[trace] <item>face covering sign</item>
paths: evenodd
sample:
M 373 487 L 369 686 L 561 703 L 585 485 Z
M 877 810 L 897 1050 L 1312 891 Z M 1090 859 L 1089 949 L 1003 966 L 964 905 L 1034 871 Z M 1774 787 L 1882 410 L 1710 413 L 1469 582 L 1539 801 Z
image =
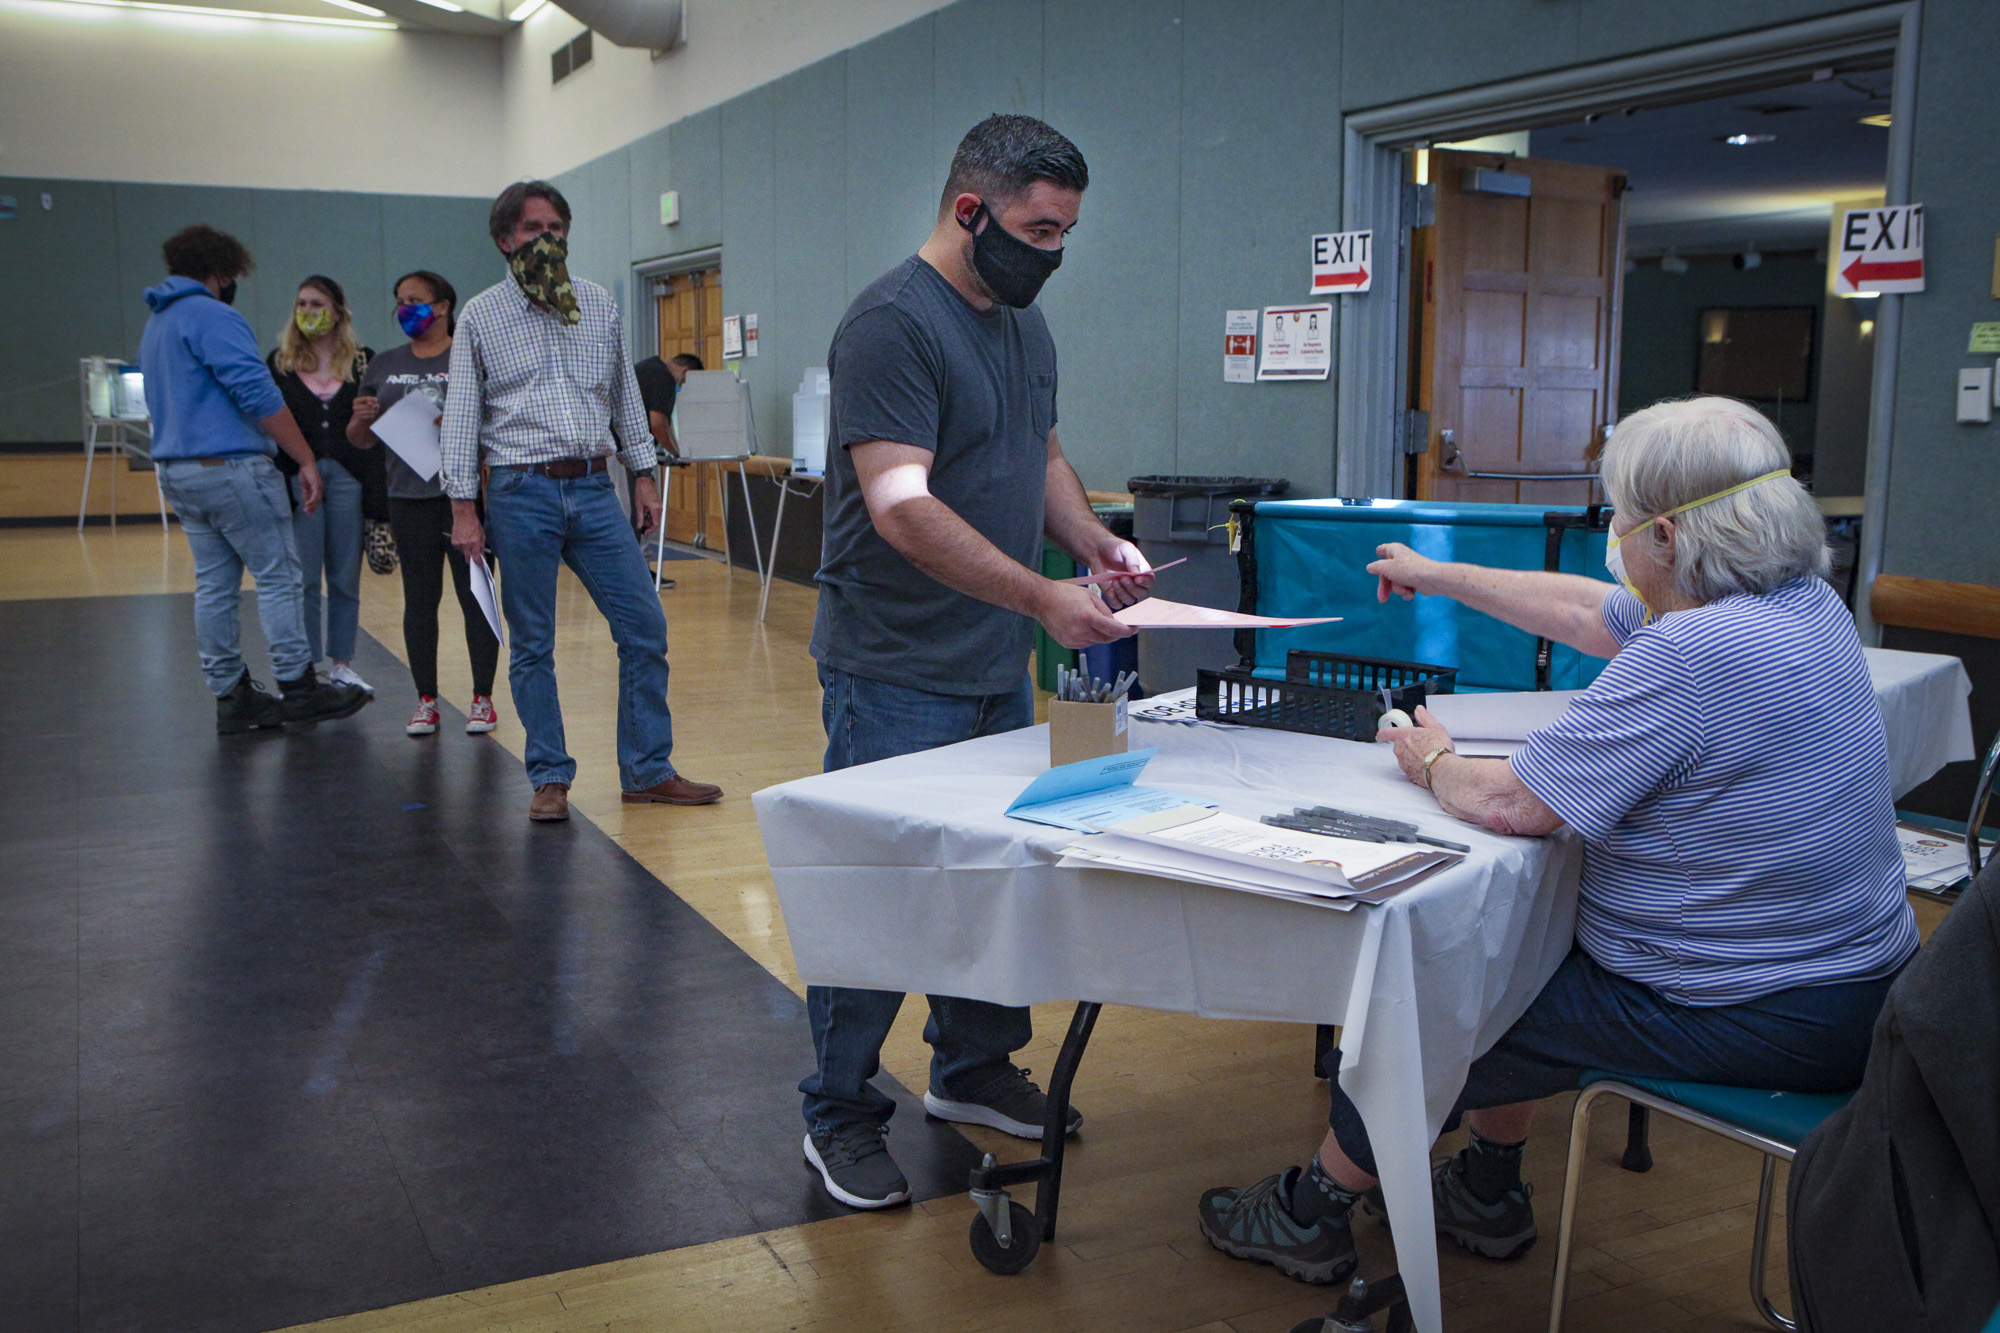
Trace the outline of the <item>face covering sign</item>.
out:
M 1262 357 L 1257 376 L 1259 381 L 1292 380 L 1327 380 L 1332 362 L 1332 306 L 1327 304 L 1264 308 L 1262 325 Z

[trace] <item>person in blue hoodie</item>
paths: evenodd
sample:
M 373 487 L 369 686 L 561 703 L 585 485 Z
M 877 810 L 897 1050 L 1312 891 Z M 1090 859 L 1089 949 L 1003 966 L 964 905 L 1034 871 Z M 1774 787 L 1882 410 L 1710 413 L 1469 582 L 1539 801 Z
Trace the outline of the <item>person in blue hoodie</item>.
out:
M 314 672 L 304 624 L 300 565 L 294 543 L 290 496 L 272 458 L 278 448 L 299 464 L 302 506 L 310 513 L 320 505 L 324 487 L 312 454 L 265 363 L 248 320 L 232 308 L 238 280 L 255 266 L 239 240 L 204 224 L 183 228 L 162 245 L 169 277 L 144 292 L 150 315 L 139 345 L 160 488 L 181 521 L 196 565 L 195 624 L 202 669 L 217 703 L 217 732 L 231 734 L 289 726 L 301 728 L 354 714 L 373 697 L 361 688 L 322 681 Z M 243 570 L 255 578 L 260 616 L 281 697 L 273 699 L 252 677 L 241 655 L 238 610 Z

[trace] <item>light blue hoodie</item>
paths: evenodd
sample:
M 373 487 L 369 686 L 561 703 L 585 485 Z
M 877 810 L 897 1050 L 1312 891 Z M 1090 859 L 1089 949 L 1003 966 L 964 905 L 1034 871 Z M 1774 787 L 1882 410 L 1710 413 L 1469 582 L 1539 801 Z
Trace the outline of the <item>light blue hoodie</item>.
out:
M 243 315 L 213 296 L 202 282 L 176 275 L 145 291 L 144 298 L 152 312 L 141 337 L 139 360 L 152 427 L 153 453 L 156 460 L 275 453 L 275 444 L 256 423 L 284 407 L 284 400 L 257 346 L 253 330 Z

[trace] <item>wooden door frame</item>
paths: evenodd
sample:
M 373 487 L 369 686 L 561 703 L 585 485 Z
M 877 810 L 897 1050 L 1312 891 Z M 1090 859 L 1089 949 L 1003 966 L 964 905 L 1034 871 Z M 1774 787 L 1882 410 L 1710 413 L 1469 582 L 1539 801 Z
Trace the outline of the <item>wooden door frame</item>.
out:
M 720 266 L 723 258 L 723 247 L 713 246 L 634 263 L 631 272 L 631 297 L 628 307 L 630 345 L 634 361 L 659 354 L 658 322 L 653 285 L 657 280 Z
M 1574 121 L 1593 111 L 1678 103 L 1783 85 L 1830 65 L 1889 56 L 1894 67 L 1885 200 L 1889 205 L 1908 203 L 1921 0 L 1893 3 L 1369 109 L 1343 116 L 1343 229 L 1374 229 L 1378 255 L 1397 254 L 1398 272 L 1367 295 L 1341 295 L 1335 440 L 1336 493 L 1347 497 L 1393 497 L 1402 495 L 1410 326 L 1406 220 L 1419 206 L 1403 176 L 1406 148 Z M 1866 595 L 1882 561 L 1902 298 L 1886 294 L 1878 299 L 1862 544 L 1856 578 L 1856 614 L 1865 642 L 1876 641 Z

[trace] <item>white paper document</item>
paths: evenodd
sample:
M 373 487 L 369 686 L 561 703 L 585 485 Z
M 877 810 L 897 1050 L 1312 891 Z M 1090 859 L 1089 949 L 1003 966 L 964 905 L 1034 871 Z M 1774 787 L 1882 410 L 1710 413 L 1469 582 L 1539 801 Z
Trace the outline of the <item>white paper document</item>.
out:
M 497 590 L 489 567 L 483 555 L 478 555 L 472 562 L 470 567 L 472 591 L 502 648 L 506 642 L 505 633 Z
M 1952 888 L 1967 877 L 1970 867 L 1964 838 L 1956 834 L 1919 825 L 1898 823 L 1896 834 L 1906 873 L 1906 883 L 1909 888 L 1933 893 Z M 1982 860 L 1991 853 L 1992 843 L 1982 840 Z
M 1432 694 L 1423 704 L 1455 740 L 1524 742 L 1532 731 L 1552 726 L 1582 690 L 1556 691 Z
M 427 481 L 433 480 L 441 469 L 440 428 L 441 411 L 426 394 L 411 392 L 405 394 L 369 427 L 373 433 L 394 452 L 420 477 Z

